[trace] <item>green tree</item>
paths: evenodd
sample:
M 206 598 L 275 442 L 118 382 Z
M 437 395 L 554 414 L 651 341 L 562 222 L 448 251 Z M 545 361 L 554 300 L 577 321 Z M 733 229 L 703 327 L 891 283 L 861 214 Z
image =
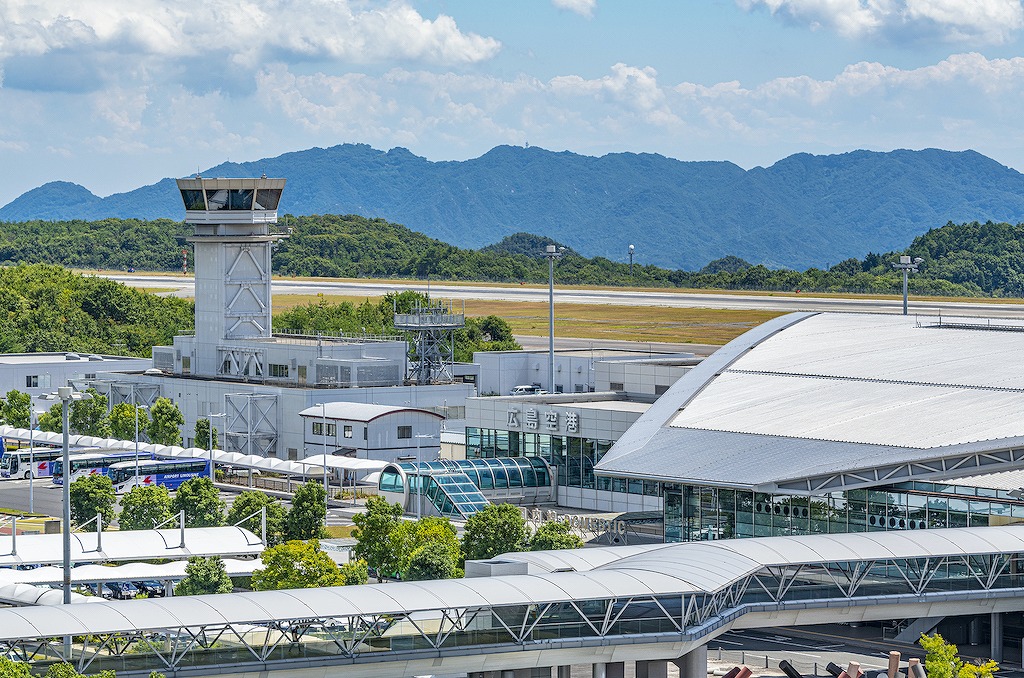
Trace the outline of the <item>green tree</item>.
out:
M 467 560 L 483 560 L 492 558 L 503 553 L 522 550 L 528 542 L 528 532 L 523 518 L 518 508 L 510 504 L 490 504 L 482 510 L 477 512 L 467 520 L 462 540 L 462 550 Z
M 217 489 L 207 476 L 192 478 L 186 481 L 179 487 L 171 504 L 172 513 L 185 512 L 185 526 L 190 527 L 209 527 L 220 526 L 224 524 L 224 512 L 226 504 L 220 497 Z
M 201 418 L 197 420 L 194 431 L 194 441 L 195 446 L 203 449 L 215 449 L 218 445 L 218 433 L 216 428 L 211 426 L 210 420 L 206 418 Z
M 398 557 L 402 579 L 407 579 L 412 557 L 416 551 L 426 548 L 434 552 L 446 554 L 447 559 L 453 563 L 453 567 L 457 568 L 462 559 L 462 555 L 456 529 L 448 518 L 430 516 L 415 522 L 403 521 L 392 535 L 393 548 Z
M 565 521 L 544 521 L 529 540 L 529 551 L 572 549 L 583 548 L 584 544 L 581 538 L 571 530 L 570 526 Z
M 207 557 L 196 556 L 189 558 L 185 571 L 186 575 L 174 589 L 174 595 L 199 595 L 229 593 L 232 591 L 232 584 L 222 559 L 218 556 Z
M 70 408 L 70 428 L 79 434 L 104 438 L 109 436 L 110 432 L 109 419 L 107 411 L 107 397 L 98 393 L 95 389 L 90 388 L 85 391 L 92 398 L 72 401 Z
M 45 412 L 40 415 L 38 419 L 38 424 L 39 430 L 50 432 L 61 433 L 63 424 L 63 408 L 61 403 L 55 403 Z
M 324 525 L 326 513 L 326 493 L 322 484 L 314 480 L 310 480 L 299 487 L 294 494 L 291 508 L 286 515 L 284 525 L 285 539 L 290 540 L 304 540 L 325 537 L 326 533 Z
M 184 424 L 184 418 L 178 406 L 168 398 L 158 398 L 151 408 L 151 417 L 146 432 L 151 442 L 162 445 L 180 445 L 182 441 L 180 426 Z
M 382 497 L 374 496 L 367 499 L 365 511 L 354 516 L 353 521 L 357 528 L 352 534 L 358 540 L 353 550 L 355 557 L 366 561 L 369 567 L 377 572 L 378 582 L 383 576 L 401 573 L 402 555 L 396 552 L 393 533 L 397 531 L 402 523 L 403 508 L 397 503 L 390 503 Z
M 0 422 L 9 426 L 26 429 L 31 425 L 31 396 L 15 389 L 8 391 L 0 404 Z
M 134 441 L 136 432 L 136 417 L 138 417 L 138 430 L 140 438 L 144 437 L 150 422 L 147 408 L 135 407 L 129 403 L 119 403 L 111 409 L 109 416 L 110 434 L 115 439 Z
M 284 541 L 284 531 L 285 511 L 280 502 L 260 490 L 249 490 L 241 493 L 236 497 L 228 512 L 226 522 L 229 526 L 238 524 L 257 535 L 261 535 L 262 519 L 258 512 L 265 507 L 266 511 L 267 545 L 272 546 L 278 545 Z
M 115 508 L 117 499 L 111 479 L 105 475 L 99 474 L 93 474 L 78 478 L 69 487 L 72 524 L 80 525 L 94 518 L 98 514 L 102 514 L 102 519 L 105 527 L 115 520 L 116 514 Z
M 316 539 L 307 541 L 292 540 L 280 545 L 266 549 L 261 555 L 261 560 L 264 566 L 253 573 L 251 583 L 254 591 L 340 586 L 345 584 L 345 579 L 335 562 L 320 547 Z
M 926 652 L 925 665 L 925 670 L 929 678 L 990 678 L 1000 669 L 995 661 L 990 660 L 982 664 L 975 664 L 963 661 L 958 655 L 958 647 L 954 644 L 947 642 L 938 632 L 930 636 L 922 634 L 918 642 Z
M 121 498 L 121 510 L 118 520 L 119 530 L 143 530 L 152 529 L 155 525 L 164 523 L 172 517 L 170 493 L 166 487 L 161 485 L 135 486 Z
M 357 559 L 344 564 L 339 567 L 344 585 L 362 585 L 368 583 L 368 565 L 365 560 Z
M 413 551 L 403 577 L 404 581 L 419 581 L 454 578 L 458 576 L 458 567 L 457 562 L 450 551 L 442 548 L 435 548 L 431 545 L 423 545 Z
M 0 656 L 0 678 L 32 678 L 28 663 L 15 661 L 5 656 Z

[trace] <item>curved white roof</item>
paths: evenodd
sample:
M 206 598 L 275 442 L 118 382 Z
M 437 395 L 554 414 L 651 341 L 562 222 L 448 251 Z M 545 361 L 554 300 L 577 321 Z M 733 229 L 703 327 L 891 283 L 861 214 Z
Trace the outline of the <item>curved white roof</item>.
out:
M 432 411 L 411 407 L 352 402 L 328 402 L 324 406 L 316 405 L 299 411 L 300 416 L 313 418 L 326 416 L 327 419 L 336 420 L 345 420 L 363 422 L 369 422 L 379 417 L 402 412 L 407 412 L 428 415 L 441 419 L 445 417 Z
M 1024 442 L 1024 377 L 1024 321 L 996 329 L 983 320 L 922 317 L 877 314 L 807 313 L 780 317 L 737 338 L 683 377 L 617 442 L 597 466 L 598 475 L 630 475 L 703 484 L 732 484 L 772 491 L 772 483 L 794 486 L 799 479 L 1020 447 Z M 1004 459 L 984 459 L 977 464 L 994 464 L 985 471 L 1024 468 L 1024 456 L 1013 452 Z M 930 470 L 935 479 L 950 475 L 938 463 Z M 925 469 L 910 470 L 903 478 L 926 473 Z M 973 471 L 969 465 L 955 475 Z
M 199 555 L 205 556 L 218 555 L 228 557 L 257 556 L 266 548 L 259 537 L 241 527 L 210 527 L 206 528 L 185 528 L 184 533 L 184 547 L 182 547 L 182 529 L 172 529 L 104 532 L 98 536 L 96 532 L 73 532 L 71 542 L 71 559 L 73 563 L 88 563 L 114 561 L 159 559 L 184 559 Z M 13 546 L 11 536 L 0 535 L 0 567 L 11 567 L 24 564 L 61 564 L 63 556 L 62 534 L 38 534 L 34 535 L 18 535 Z
M 141 581 L 153 580 L 160 581 L 184 579 L 187 560 L 177 560 L 168 563 L 158 564 L 139 562 L 134 562 L 113 566 L 90 564 L 73 567 L 71 574 L 71 583 L 75 585 L 103 582 Z M 56 566 L 46 566 L 24 570 L 0 568 L 0 587 L 15 584 L 59 584 L 63 582 L 63 568 Z M 250 576 L 257 569 L 263 567 L 260 558 L 244 560 L 232 558 L 222 558 L 228 576 Z
M 8 640 L 235 624 L 249 624 L 299 619 L 422 612 L 442 609 L 534 604 L 581 600 L 670 595 L 716 591 L 764 567 L 817 562 L 865 562 L 894 559 L 1024 552 L 1024 526 L 995 527 L 760 538 L 603 549 L 592 561 L 584 553 L 578 563 L 607 561 L 589 570 L 418 582 L 404 582 L 318 589 L 303 589 L 96 603 L 85 610 L 75 606 L 0 610 L 0 639 Z M 535 554 L 508 554 L 500 559 L 532 558 L 534 563 L 559 563 L 575 557 L 564 553 L 543 552 Z
M 16 605 L 63 605 L 63 590 L 20 583 L 0 585 L 0 601 Z M 87 596 L 77 593 L 71 592 L 71 604 L 84 603 L 93 603 L 102 602 L 102 598 Z

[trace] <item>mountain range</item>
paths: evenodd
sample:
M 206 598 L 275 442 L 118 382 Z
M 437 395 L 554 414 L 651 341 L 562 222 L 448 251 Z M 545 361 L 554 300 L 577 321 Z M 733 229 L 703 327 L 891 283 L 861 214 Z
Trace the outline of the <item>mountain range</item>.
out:
M 549 237 L 586 255 L 626 261 L 630 244 L 635 244 L 635 263 L 693 270 L 728 254 L 773 267 L 806 268 L 903 248 L 916 236 L 952 221 L 1024 221 L 1024 175 L 976 152 L 936 150 L 858 151 L 836 155 L 795 154 L 767 167 L 743 168 L 725 161 L 686 162 L 654 154 L 618 153 L 595 157 L 531 147 L 498 146 L 477 159 L 433 162 L 398 147 L 384 152 L 360 143 L 315 148 L 251 162 L 222 164 L 204 171 L 202 176 L 277 176 L 289 179 L 279 211 L 296 215 L 354 214 L 385 219 L 461 247 L 479 248 L 521 231 Z M 72 182 L 51 182 L 25 193 L 0 209 L 1 221 L 127 218 L 183 220 L 185 214 L 172 178 L 103 198 Z

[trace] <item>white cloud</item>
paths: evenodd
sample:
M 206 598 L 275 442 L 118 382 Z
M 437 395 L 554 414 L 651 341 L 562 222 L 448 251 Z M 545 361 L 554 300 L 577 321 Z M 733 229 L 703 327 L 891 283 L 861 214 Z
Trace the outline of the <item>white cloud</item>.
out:
M 109 78 L 128 70 L 131 76 L 152 78 L 156 72 L 169 72 L 191 59 L 202 59 L 207 72 L 225 71 L 225 67 L 254 72 L 266 61 L 301 61 L 355 64 L 401 61 L 447 65 L 468 64 L 492 58 L 502 47 L 496 39 L 461 31 L 450 15 L 428 20 L 403 0 L 368 2 L 356 0 L 271 0 L 261 3 L 214 0 L 198 3 L 170 3 L 163 0 L 106 0 L 97 3 L 74 0 L 6 0 L 0 25 L 0 61 L 8 61 L 8 81 L 13 70 L 21 68 L 34 74 L 17 80 L 45 79 L 33 70 L 39 60 L 73 54 L 77 61 L 95 61 L 97 72 Z
M 827 79 L 800 75 L 757 82 L 666 83 L 656 70 L 618 62 L 601 77 L 565 75 L 545 80 L 522 74 L 507 78 L 471 72 L 459 73 L 410 68 L 330 74 L 283 63 L 271 63 L 256 71 L 253 90 L 239 94 L 220 90 L 196 92 L 181 84 L 164 82 L 137 89 L 110 84 L 90 94 L 0 89 L 0 162 L 19 167 L 18 192 L 53 179 L 77 180 L 98 193 L 126 190 L 162 176 L 187 174 L 229 159 L 248 160 L 306 148 L 349 142 L 366 143 L 384 149 L 402 145 L 433 160 L 472 158 L 499 144 L 524 144 L 596 155 L 623 150 L 652 151 L 684 159 L 729 159 L 745 166 L 766 164 L 797 151 L 828 153 L 864 148 L 974 148 L 1012 166 L 1024 168 L 1024 133 L 1019 126 L 1019 112 L 1024 106 L 1024 58 L 994 59 L 966 52 L 920 68 L 904 69 L 877 62 L 853 63 Z M 56 153 L 67 154 L 58 164 Z
M 876 37 L 898 41 L 930 39 L 936 37 L 953 42 L 994 44 L 1006 42 L 1024 26 L 1024 10 L 1021 0 L 736 0 L 737 4 L 748 11 L 762 8 L 789 21 L 816 29 L 832 30 L 847 38 Z
M 592 17 L 597 4 L 595 0 L 552 0 L 552 3 L 558 8 L 567 10 L 588 18 Z

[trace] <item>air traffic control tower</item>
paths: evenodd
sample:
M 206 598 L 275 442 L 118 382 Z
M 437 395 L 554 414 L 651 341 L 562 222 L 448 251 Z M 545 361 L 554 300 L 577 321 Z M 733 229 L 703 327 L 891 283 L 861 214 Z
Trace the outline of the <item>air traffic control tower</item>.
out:
M 262 374 L 262 366 L 255 347 L 247 349 L 243 340 L 269 339 L 272 331 L 271 250 L 273 243 L 288 236 L 271 230 L 277 223 L 277 210 L 286 180 L 265 178 L 207 178 L 198 177 L 177 180 L 186 211 L 186 222 L 194 227 L 194 235 L 187 240 L 194 245 L 195 277 L 195 325 L 194 364 L 185 370 L 197 375 L 213 375 L 243 378 Z

